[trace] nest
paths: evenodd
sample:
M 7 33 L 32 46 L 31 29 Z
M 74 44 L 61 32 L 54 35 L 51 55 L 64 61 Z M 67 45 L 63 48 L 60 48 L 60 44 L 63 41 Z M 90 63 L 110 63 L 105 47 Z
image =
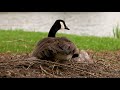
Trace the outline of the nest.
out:
M 107 78 L 116 77 L 120 77 L 120 64 L 118 58 L 120 55 L 119 53 L 117 54 L 111 53 L 97 53 L 90 52 L 90 56 L 91 55 L 94 62 L 93 64 L 85 63 L 77 63 L 72 61 L 68 61 L 64 63 L 54 62 L 45 60 L 35 59 L 31 60 L 27 58 L 29 58 L 29 55 L 27 54 L 22 54 L 18 55 L 14 54 L 0 54 L 1 55 L 0 60 L 0 77 L 3 78 Z M 113 55 L 114 54 L 115 55 L 110 58 L 109 56 L 111 56 L 111 54 Z

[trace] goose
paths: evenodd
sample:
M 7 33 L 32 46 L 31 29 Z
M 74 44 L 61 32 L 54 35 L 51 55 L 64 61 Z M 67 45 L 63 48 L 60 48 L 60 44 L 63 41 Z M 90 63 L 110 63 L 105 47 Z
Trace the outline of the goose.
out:
M 57 19 L 51 28 L 48 34 L 48 37 L 44 38 L 38 42 L 35 48 L 32 53 L 32 56 L 38 58 L 38 59 L 47 60 L 55 61 L 57 60 L 62 61 L 71 60 L 71 58 L 78 57 L 79 54 L 78 53 L 79 51 L 75 44 L 71 41 L 65 37 L 57 37 L 55 36 L 58 30 L 64 29 L 66 30 L 70 30 L 66 25 L 64 20 L 58 19 L 58 21 Z

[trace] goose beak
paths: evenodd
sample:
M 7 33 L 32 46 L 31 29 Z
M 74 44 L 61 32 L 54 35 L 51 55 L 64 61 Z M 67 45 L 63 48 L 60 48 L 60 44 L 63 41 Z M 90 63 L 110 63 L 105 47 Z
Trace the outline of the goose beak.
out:
M 66 30 L 71 30 L 67 27 L 65 27 Z

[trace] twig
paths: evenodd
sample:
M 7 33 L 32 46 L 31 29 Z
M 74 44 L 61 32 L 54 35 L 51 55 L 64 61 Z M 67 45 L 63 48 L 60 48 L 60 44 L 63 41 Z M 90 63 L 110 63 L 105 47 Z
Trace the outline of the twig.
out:
M 11 62 L 17 62 L 15 61 L 19 62 L 17 61 L 26 62 L 24 61 L 35 63 L 33 64 L 38 63 L 43 64 L 47 63 L 46 64 L 50 63 L 57 66 L 63 66 L 69 68 L 71 68 L 73 70 L 81 71 L 90 75 L 94 76 L 95 77 L 99 77 L 101 75 L 96 74 L 96 75 L 93 73 L 86 71 L 84 71 L 86 70 L 75 66 L 74 67 L 70 65 L 63 64 L 55 62 L 44 60 L 36 59 L 32 60 L 22 59 L 24 60 L 17 59 L 16 60 L 12 60 L 6 63 L 4 63 L 0 64 L 0 66 L 7 65 Z M 44 71 L 42 67 L 41 69 L 45 72 L 45 69 Z M 52 74 L 52 76 L 53 76 L 53 75 Z
M 91 57 L 94 58 L 95 54 L 96 56 L 97 51 L 95 51 Z
M 73 67 L 68 65 L 62 64 L 61 63 L 56 63 L 57 62 L 47 61 L 47 60 L 40 60 L 40 59 L 37 59 L 35 61 L 38 61 L 38 64 L 39 62 L 44 62 L 44 63 L 51 63 L 51 64 L 58 65 L 58 66 L 63 66 L 68 68 L 70 68 L 74 70 L 81 71 L 88 74 L 96 77 L 100 77 L 100 75 L 97 74 L 96 75 L 93 73 L 84 70 L 85 69 L 79 68 L 75 66 L 75 67 Z M 39 61 L 38 60 L 39 60 Z
M 55 78 L 59 77 L 48 72 L 44 69 L 43 68 L 40 64 L 40 66 L 41 70 L 45 73 L 53 77 L 57 77 Z

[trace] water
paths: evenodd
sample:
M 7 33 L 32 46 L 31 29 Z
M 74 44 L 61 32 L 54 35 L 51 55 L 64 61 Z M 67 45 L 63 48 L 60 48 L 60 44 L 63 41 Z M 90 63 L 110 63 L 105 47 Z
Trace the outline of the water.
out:
M 61 19 L 65 20 L 65 21 L 67 25 L 70 29 L 69 31 L 65 30 L 60 31 L 57 33 L 65 33 L 70 34 L 85 35 L 102 36 L 113 36 L 113 27 L 117 25 L 117 23 L 120 23 L 120 12 L 0 12 L 0 29 L 24 29 L 29 31 L 33 31 L 48 32 L 51 27 L 55 21 L 57 19 Z

